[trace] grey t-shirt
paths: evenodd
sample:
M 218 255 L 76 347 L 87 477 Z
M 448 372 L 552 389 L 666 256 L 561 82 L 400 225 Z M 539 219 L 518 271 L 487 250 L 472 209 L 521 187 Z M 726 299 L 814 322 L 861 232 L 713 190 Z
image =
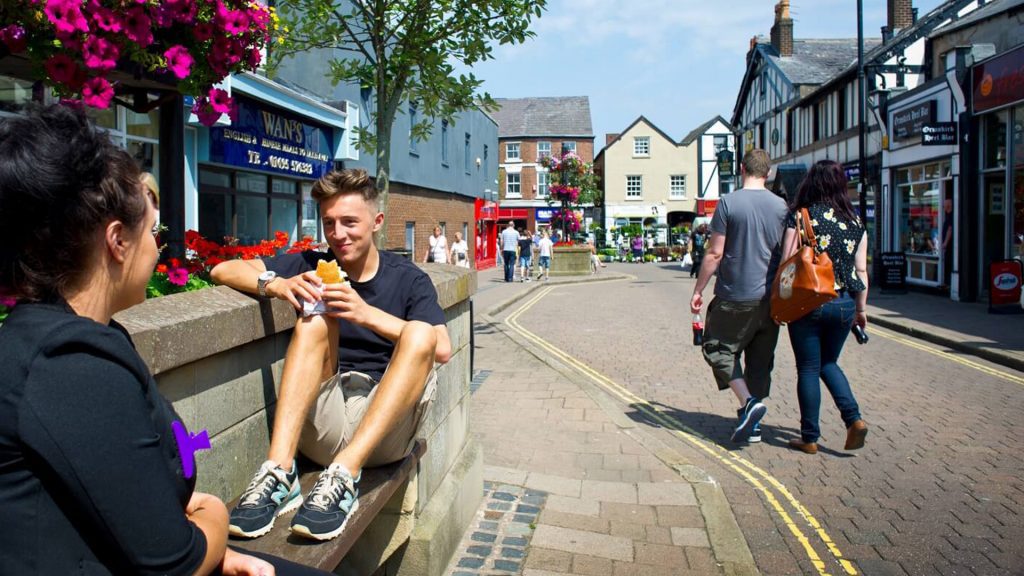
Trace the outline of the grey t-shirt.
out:
M 788 210 L 784 199 L 765 189 L 750 189 L 742 188 L 722 197 L 712 219 L 710 231 L 725 235 L 725 252 L 719 267 L 714 296 L 730 301 L 759 301 L 767 296 L 778 265 L 781 252 L 781 242 Z

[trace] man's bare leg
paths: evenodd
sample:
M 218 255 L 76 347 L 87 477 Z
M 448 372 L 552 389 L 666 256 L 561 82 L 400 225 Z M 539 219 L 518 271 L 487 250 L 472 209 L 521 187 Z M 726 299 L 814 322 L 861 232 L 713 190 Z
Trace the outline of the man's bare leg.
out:
M 336 373 L 338 362 L 338 323 L 325 316 L 314 315 L 298 319 L 286 354 L 280 389 L 275 409 L 274 422 L 268 458 L 286 470 L 290 470 L 297 450 L 303 423 L 319 392 L 319 385 Z
M 729 381 L 729 386 L 739 400 L 741 407 L 745 406 L 748 399 L 752 396 L 744 378 L 740 378 Z
M 413 410 L 421 398 L 426 381 L 433 367 L 436 342 L 436 333 L 434 327 L 422 322 L 413 321 L 406 324 L 395 347 L 389 366 L 377 387 L 375 395 L 351 440 L 332 461 L 342 464 L 356 477 L 382 440 L 393 432 L 402 419 Z

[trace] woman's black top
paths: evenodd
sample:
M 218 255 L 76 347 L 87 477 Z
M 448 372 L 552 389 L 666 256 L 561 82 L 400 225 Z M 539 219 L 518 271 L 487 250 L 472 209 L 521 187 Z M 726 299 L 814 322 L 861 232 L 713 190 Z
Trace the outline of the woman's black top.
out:
M 858 219 L 843 218 L 832 208 L 820 202 L 807 207 L 817 243 L 817 251 L 827 253 L 832 262 L 837 288 L 857 294 L 865 289 L 864 282 L 856 275 L 855 257 L 858 246 L 863 238 L 864 230 Z M 796 228 L 796 214 L 791 212 L 786 222 L 789 228 Z
M 180 418 L 158 391 L 155 382 L 124 329 L 114 321 L 107 326 L 75 314 L 66 303 L 17 305 L 0 328 L 0 485 L 0 575 L 192 574 L 201 564 L 207 550 L 205 535 L 183 514 L 195 484 L 183 477 L 180 457 L 171 423 Z

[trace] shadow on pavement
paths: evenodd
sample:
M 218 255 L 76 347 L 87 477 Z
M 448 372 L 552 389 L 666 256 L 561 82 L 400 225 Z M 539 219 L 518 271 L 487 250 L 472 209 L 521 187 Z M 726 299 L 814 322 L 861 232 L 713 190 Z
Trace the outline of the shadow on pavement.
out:
M 747 443 L 733 443 L 730 438 L 737 423 L 736 417 L 711 413 L 691 412 L 658 402 L 652 401 L 646 405 L 655 407 L 659 413 L 679 423 L 708 440 L 730 451 L 738 450 L 751 445 Z M 800 437 L 799 431 L 789 426 L 762 425 L 762 443 L 790 452 L 799 453 L 788 446 L 788 440 Z M 635 422 L 657 428 L 674 429 L 666 426 L 643 410 L 644 406 L 634 403 L 630 405 L 626 415 Z M 837 451 L 819 443 L 819 453 L 842 458 L 854 457 L 852 453 Z

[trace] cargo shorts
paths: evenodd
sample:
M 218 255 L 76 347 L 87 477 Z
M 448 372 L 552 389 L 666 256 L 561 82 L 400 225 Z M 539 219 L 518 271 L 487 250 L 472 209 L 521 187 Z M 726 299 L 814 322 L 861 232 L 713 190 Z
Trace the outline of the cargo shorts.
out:
M 744 378 L 751 394 L 758 398 L 766 398 L 770 395 L 771 375 L 774 364 L 774 355 L 780 328 L 770 317 L 770 300 L 754 301 L 728 301 L 715 297 L 709 305 L 706 318 L 702 350 L 704 358 L 713 371 L 719 390 L 728 389 L 730 381 Z
M 329 466 L 336 456 L 352 439 L 369 406 L 374 399 L 378 388 L 378 382 L 368 375 L 360 372 L 351 371 L 336 374 L 322 383 L 317 397 L 304 422 L 298 447 L 306 457 L 323 466 Z M 402 459 L 411 451 L 420 425 L 427 408 L 434 397 L 437 385 L 436 371 L 432 370 L 427 378 L 420 400 L 414 408 L 379 445 L 369 457 L 365 467 L 382 466 Z

